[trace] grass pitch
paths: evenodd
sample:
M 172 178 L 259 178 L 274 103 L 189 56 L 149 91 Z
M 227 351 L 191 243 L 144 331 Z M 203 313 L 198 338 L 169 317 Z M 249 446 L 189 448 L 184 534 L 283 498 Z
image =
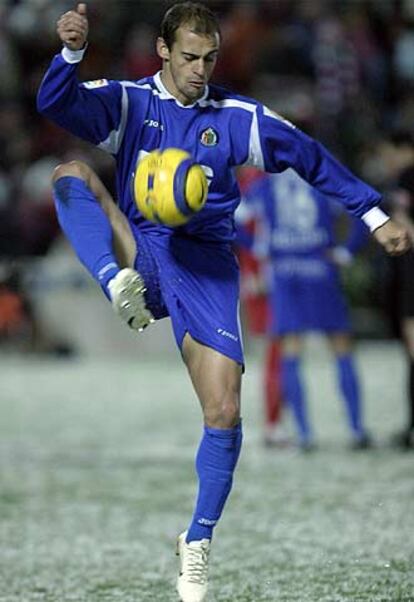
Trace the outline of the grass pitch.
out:
M 66 362 L 2 357 L 0 401 L 0 602 L 177 602 L 175 591 L 176 560 L 174 554 L 175 536 L 189 524 L 195 492 L 193 459 L 201 431 L 200 413 L 182 364 L 176 363 L 109 360 Z M 330 361 L 324 350 L 311 350 L 306 361 L 311 411 L 320 446 L 316 453 L 304 455 L 294 450 L 265 450 L 261 444 L 260 372 L 258 359 L 249 360 L 244 385 L 244 418 L 245 444 L 231 497 L 216 532 L 211 559 L 211 602 L 414 602 L 414 454 L 396 452 L 387 447 L 388 436 L 404 422 L 404 370 L 402 355 L 395 346 L 363 345 L 358 352 L 366 401 L 367 422 L 378 443 L 375 451 L 349 452 L 343 411 L 337 395 Z

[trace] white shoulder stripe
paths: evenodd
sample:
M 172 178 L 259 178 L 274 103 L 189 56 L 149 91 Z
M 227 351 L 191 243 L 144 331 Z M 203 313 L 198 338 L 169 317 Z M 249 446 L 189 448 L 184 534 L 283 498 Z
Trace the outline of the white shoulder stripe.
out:
M 256 109 L 256 105 L 245 101 L 241 101 L 237 99 L 226 99 L 218 101 L 211 99 L 207 99 L 205 100 L 199 101 L 199 105 L 203 107 L 212 106 L 215 108 L 240 108 L 245 110 L 251 113 L 255 113 Z
M 288 120 L 283 117 L 279 114 L 273 111 L 267 107 L 263 105 L 263 112 L 265 116 L 272 118 L 285 124 L 295 129 L 296 129 L 296 126 Z
M 106 140 L 105 140 L 98 145 L 98 147 L 112 154 L 116 154 L 118 152 L 122 142 L 125 130 L 127 120 L 128 112 L 128 103 L 129 105 L 128 95 L 126 91 L 126 86 L 123 85 L 123 82 L 120 82 L 122 87 L 121 112 L 121 116 L 118 129 L 111 131 Z
M 259 169 L 264 169 L 264 164 L 263 153 L 260 140 L 260 135 L 258 121 L 257 112 L 255 109 L 253 116 L 250 132 L 249 147 L 249 155 L 245 165 L 253 166 Z
M 163 92 L 156 89 L 148 83 L 146 84 L 137 84 L 133 82 L 129 81 L 120 81 L 121 85 L 125 87 L 130 87 L 134 88 L 141 89 L 151 90 L 153 95 L 158 97 L 163 100 L 169 99 L 172 97 L 171 96 Z
M 134 82 L 126 80 L 119 81 L 119 83 L 124 87 L 132 87 L 142 89 L 151 89 L 151 85 L 147 83 L 148 84 L 138 84 Z
M 212 106 L 219 109 L 224 108 L 241 108 L 253 114 L 256 110 L 256 104 L 230 98 L 218 101 L 211 99 L 200 99 L 196 104 L 202 107 Z M 166 91 L 155 88 L 148 83 L 146 84 L 137 84 L 131 81 L 118 81 L 124 87 L 132 87 L 134 88 L 151 90 L 153 95 L 158 97 L 163 100 L 167 100 L 174 99 L 174 97 Z

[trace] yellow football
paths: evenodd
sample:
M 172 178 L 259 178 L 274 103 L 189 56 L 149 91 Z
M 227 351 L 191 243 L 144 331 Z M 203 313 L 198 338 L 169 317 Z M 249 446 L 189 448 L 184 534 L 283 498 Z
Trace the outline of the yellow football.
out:
M 150 221 L 173 227 L 182 225 L 188 222 L 192 216 L 200 211 L 206 202 L 208 189 L 206 176 L 201 166 L 194 161 L 189 153 L 177 148 L 169 148 L 163 151 L 159 150 L 153 151 L 145 156 L 139 161 L 133 180 L 133 188 L 136 205 L 143 216 Z

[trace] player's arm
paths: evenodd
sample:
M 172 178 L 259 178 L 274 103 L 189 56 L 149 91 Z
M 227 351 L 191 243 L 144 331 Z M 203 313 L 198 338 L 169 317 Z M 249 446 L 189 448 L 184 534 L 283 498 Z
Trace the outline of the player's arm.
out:
M 367 244 L 368 240 L 369 230 L 362 220 L 355 217 L 355 216 L 348 214 L 347 233 L 346 239 L 338 243 L 331 249 L 330 253 L 331 257 L 336 264 L 340 266 L 345 266 L 350 264 L 357 253 Z M 343 213 L 343 209 L 339 207 L 337 203 L 329 206 L 329 208 L 333 213 L 334 219 Z
M 392 221 L 378 206 L 382 198 L 378 192 L 351 173 L 345 166 L 335 159 L 323 145 L 264 107 L 259 105 L 257 111 L 257 132 L 260 144 L 262 168 L 271 172 L 281 172 L 290 167 L 294 169 L 301 177 L 325 195 L 341 202 L 350 213 L 363 220 L 379 243 L 391 254 L 399 254 L 405 252 L 410 246 L 406 229 Z
M 39 89 L 37 99 L 37 106 L 40 113 L 77 136 L 95 144 L 106 142 L 110 136 L 117 137 L 119 143 L 121 125 L 125 118 L 123 114 L 126 105 L 122 101 L 122 89 L 119 83 L 102 80 L 95 82 L 80 84 L 77 77 L 77 68 L 84 55 L 86 49 L 88 30 L 88 22 L 86 14 L 86 4 L 78 4 L 77 9 L 66 13 L 59 19 L 57 26 L 57 32 L 63 44 L 63 51 L 54 57 L 50 66 L 44 77 Z M 116 152 L 118 148 L 112 148 L 108 145 L 109 152 Z

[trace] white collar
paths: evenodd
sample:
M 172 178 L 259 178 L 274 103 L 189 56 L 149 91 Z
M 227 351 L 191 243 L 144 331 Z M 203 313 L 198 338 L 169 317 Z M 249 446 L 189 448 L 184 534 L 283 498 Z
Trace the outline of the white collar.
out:
M 153 77 L 154 82 L 160 92 L 160 98 L 165 99 L 171 99 L 175 101 L 177 105 L 183 108 L 192 108 L 199 103 L 207 98 L 209 91 L 208 85 L 205 86 L 205 90 L 202 96 L 194 103 L 189 105 L 185 105 L 181 103 L 178 99 L 169 92 L 163 83 L 161 77 L 161 69 Z

